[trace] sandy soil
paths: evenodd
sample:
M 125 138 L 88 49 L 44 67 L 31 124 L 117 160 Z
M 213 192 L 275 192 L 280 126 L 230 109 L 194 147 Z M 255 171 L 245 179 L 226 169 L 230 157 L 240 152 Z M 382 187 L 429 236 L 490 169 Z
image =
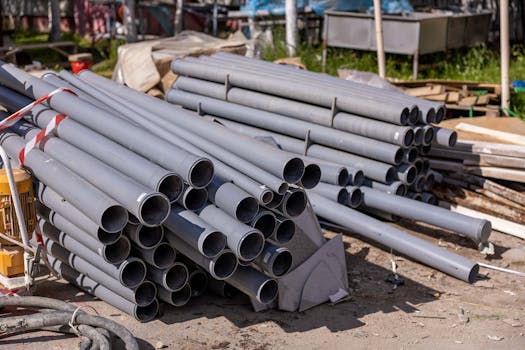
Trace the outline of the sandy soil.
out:
M 98 301 L 61 281 L 49 281 L 39 285 L 38 294 L 68 300 L 80 305 L 91 305 L 101 314 L 124 324 L 140 339 L 141 347 L 147 349 L 163 346 L 167 349 L 329 349 L 379 349 L 383 348 L 402 349 L 504 349 L 525 349 L 525 278 L 482 268 L 483 279 L 470 285 L 399 256 L 394 257 L 405 284 L 394 290 L 392 284 L 386 281 L 391 277 L 389 253 L 355 237 L 345 236 L 347 256 L 348 275 L 352 296 L 350 300 L 334 305 L 326 304 L 304 312 L 294 313 L 274 311 L 254 313 L 241 295 L 228 300 L 208 294 L 181 308 L 164 307 L 160 320 L 142 324 L 103 302 Z M 487 261 L 467 240 L 452 234 L 403 221 L 404 226 L 423 233 L 418 235 L 467 257 L 499 266 L 525 271 L 525 257 L 505 258 L 505 252 L 512 248 L 523 247 L 522 240 L 494 232 L 491 241 L 496 245 L 496 255 Z M 46 332 L 36 332 L 0 338 L 0 349 L 34 349 L 38 346 L 48 349 L 75 349 L 78 344 L 78 338 Z

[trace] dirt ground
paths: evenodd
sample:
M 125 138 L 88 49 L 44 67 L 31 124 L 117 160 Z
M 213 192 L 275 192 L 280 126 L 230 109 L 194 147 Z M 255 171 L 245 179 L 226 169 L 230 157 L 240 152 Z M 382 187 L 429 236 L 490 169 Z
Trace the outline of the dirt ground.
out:
M 163 348 L 168 349 L 325 349 L 383 349 L 430 349 L 525 349 L 525 278 L 482 268 L 482 279 L 471 285 L 399 256 L 394 257 L 398 267 L 398 272 L 405 282 L 394 290 L 392 284 L 386 281 L 391 277 L 390 253 L 355 237 L 345 236 L 347 256 L 348 274 L 352 299 L 335 305 L 325 304 L 300 313 L 293 313 L 274 311 L 254 313 L 242 295 L 229 299 L 206 295 L 181 308 L 163 307 L 161 319 L 142 324 L 103 302 L 98 301 L 61 281 L 49 281 L 39 285 L 38 294 L 67 300 L 80 305 L 91 305 L 100 314 L 122 323 L 136 335 L 143 349 Z M 403 226 L 422 233 L 418 236 L 475 260 L 503 267 L 525 271 L 525 257 L 506 258 L 504 253 L 512 248 L 524 247 L 522 240 L 494 232 L 490 239 L 496 245 L 496 255 L 487 261 L 468 240 L 449 233 L 402 221 Z M 75 349 L 78 345 L 78 338 L 46 332 L 35 332 L 26 334 L 0 338 L 0 349 Z

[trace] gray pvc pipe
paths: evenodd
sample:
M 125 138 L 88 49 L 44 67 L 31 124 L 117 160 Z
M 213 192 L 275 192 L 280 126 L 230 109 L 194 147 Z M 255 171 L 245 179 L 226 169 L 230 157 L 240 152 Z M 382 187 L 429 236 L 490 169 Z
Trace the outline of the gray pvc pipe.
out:
M 416 192 L 408 191 L 405 197 L 415 201 L 422 202 L 422 197 L 421 193 Z
M 99 241 L 85 232 L 57 213 L 50 211 L 42 210 L 42 207 L 38 212 L 38 216 L 57 228 L 57 229 L 70 236 L 85 246 L 98 254 L 107 262 L 111 264 L 119 264 L 125 260 L 129 256 L 131 249 L 131 244 L 127 238 L 120 236 L 118 239 L 111 243 L 106 244 Z
M 422 144 L 425 145 L 431 145 L 435 135 L 434 128 L 434 127 L 430 125 L 427 125 L 423 127 L 423 137 Z
M 349 200 L 349 194 L 345 187 L 322 183 L 319 183 L 312 191 L 316 192 L 339 203 L 343 204 L 347 204 Z
M 167 303 L 176 307 L 181 307 L 187 304 L 191 298 L 192 294 L 191 288 L 189 284 L 185 284 L 182 288 L 176 291 L 170 291 L 165 289 L 161 286 L 158 287 L 158 298 Z
M 361 190 L 360 187 L 356 186 L 347 186 L 346 189 L 348 193 L 348 199 L 346 203 L 345 204 L 350 207 L 352 208 L 356 208 L 358 207 L 362 204 L 363 200 L 363 195 Z
M 132 316 L 136 319 L 142 322 L 146 322 L 152 320 L 157 316 L 159 308 L 158 300 L 154 299 L 149 305 L 141 306 L 127 300 L 116 293 L 109 288 L 102 285 L 92 279 L 86 275 L 79 273 L 69 266 L 50 256 L 48 258 L 53 269 L 65 279 L 91 294 L 92 294 L 111 305 Z
M 314 163 L 308 163 L 310 164 L 305 164 L 304 172 L 302 177 L 298 184 L 302 187 L 306 189 L 310 189 L 314 187 L 320 182 L 321 176 L 321 171 L 322 171 L 320 166 Z
M 420 174 L 418 175 L 417 175 L 415 180 L 410 187 L 413 191 L 420 192 L 422 192 L 423 191 L 426 180 L 426 175 L 424 174 Z
M 324 146 L 313 144 L 307 147 L 303 140 L 298 139 L 270 131 L 257 128 L 221 118 L 215 118 L 227 127 L 239 132 L 253 137 L 266 135 L 272 137 L 278 144 L 283 149 L 294 153 L 303 155 L 306 149 L 306 155 L 312 158 L 346 166 L 349 174 L 349 184 L 358 185 L 362 178 L 363 174 L 378 181 L 385 182 L 389 182 L 394 180 L 396 175 L 394 167 L 390 165 L 370 159 L 358 156 Z
M 214 279 L 223 280 L 231 276 L 238 266 L 238 261 L 234 253 L 228 249 L 223 249 L 219 254 L 212 258 L 208 258 L 200 253 L 199 251 L 189 245 L 177 235 L 169 230 L 166 231 L 166 240 L 180 253 L 207 271 Z
M 164 226 L 183 241 L 201 254 L 208 258 L 213 258 L 220 254 L 225 248 L 227 243 L 225 235 L 211 225 L 206 222 L 193 212 L 189 211 L 177 206 L 173 206 L 169 218 L 164 222 Z
M 193 114 L 173 106 L 168 103 L 125 87 L 84 70 L 80 75 L 81 78 L 99 87 L 110 89 L 112 94 L 117 95 L 133 103 L 146 105 L 149 111 L 165 119 L 190 133 L 200 135 L 202 140 L 207 140 L 251 162 L 290 183 L 297 183 L 303 175 L 304 165 L 300 159 L 291 156 L 286 152 L 276 150 L 269 145 L 240 135 L 232 131 L 225 130 L 214 124 L 199 118 L 195 118 Z
M 338 130 L 273 113 L 263 111 L 248 107 L 179 90 L 172 89 L 167 92 L 165 100 L 196 111 L 199 110 L 203 113 L 209 114 L 271 130 L 298 138 L 305 138 L 308 132 L 311 142 L 331 147 L 392 164 L 398 164 L 402 161 L 403 151 L 399 146 Z
M 477 245 L 487 243 L 491 232 L 491 224 L 488 220 L 483 220 L 452 212 L 448 210 L 423 203 L 415 202 L 412 200 L 399 196 L 393 196 L 370 188 L 362 187 L 364 195 L 364 204 L 370 207 L 393 213 L 402 217 L 423 222 L 453 231 L 463 235 L 474 241 Z
M 66 167 L 61 163 L 38 149 L 34 149 L 25 156 L 25 165 L 31 169 L 34 176 L 47 186 L 51 187 L 60 195 L 70 203 L 77 208 L 82 208 L 82 212 L 106 231 L 113 232 L 120 231 L 126 224 L 128 216 L 126 210 L 118 203 L 113 199 Z M 6 132 L 0 136 L 0 143 L 5 149 L 12 159 L 18 159 L 19 152 L 25 147 L 25 143 L 22 138 L 13 133 Z
M 184 189 L 182 194 L 177 201 L 178 204 L 191 211 L 198 211 L 202 209 L 206 205 L 208 201 L 208 191 L 204 188 L 196 188 L 186 185 L 185 184 Z
M 159 269 L 164 269 L 172 265 L 175 261 L 176 257 L 176 253 L 174 249 L 171 245 L 166 242 L 163 242 L 158 245 L 150 249 L 134 249 L 133 251 L 136 256 L 142 259 L 147 263 Z
M 220 230 L 226 237 L 228 246 L 240 260 L 250 261 L 256 258 L 262 251 L 264 244 L 264 236 L 260 231 L 238 221 L 214 205 L 208 205 L 200 212 L 199 217 L 209 224 Z
M 437 127 L 434 127 L 434 131 L 435 135 L 432 143 L 438 145 L 448 147 L 454 147 L 457 141 L 458 136 L 456 131 L 449 129 Z
M 154 282 L 160 285 L 167 290 L 172 292 L 177 291 L 183 288 L 188 282 L 189 278 L 189 274 L 188 269 L 184 263 L 179 262 L 175 262 L 170 266 L 166 268 L 162 269 L 157 268 L 153 266 L 148 266 L 147 277 Z
M 225 281 L 245 294 L 263 304 L 268 304 L 275 300 L 278 294 L 278 285 L 276 281 L 266 276 L 260 272 L 250 267 L 240 266 L 232 276 Z
M 127 236 L 134 244 L 136 246 L 141 249 L 150 249 L 154 248 L 160 244 L 163 240 L 164 236 L 164 231 L 162 226 L 149 227 L 139 224 L 135 225 L 130 223 L 124 228 L 124 232 Z
M 83 274 L 88 276 L 98 283 L 113 290 L 117 294 L 126 299 L 140 306 L 145 306 L 151 303 L 156 298 L 156 289 L 155 285 L 148 281 L 144 281 L 136 287 L 132 289 L 124 286 L 117 280 L 110 276 L 87 261 L 77 256 L 73 256 L 69 251 L 47 237 L 44 240 L 44 245 L 50 255 L 54 258 L 66 264 L 70 264 L 74 269 Z
M 435 196 L 431 193 L 427 192 L 423 192 L 422 194 L 421 192 L 421 197 L 422 201 L 428 204 L 436 206 L 438 205 L 438 201 Z
M 268 276 L 274 278 L 279 278 L 284 276 L 290 271 L 292 264 L 293 259 L 292 254 L 288 248 L 284 247 L 277 246 L 269 243 L 266 243 L 262 253 L 259 257 L 254 260 L 252 267 L 254 264 L 256 268 L 261 270 Z
M 272 236 L 275 232 L 276 226 L 277 228 L 276 215 L 268 210 L 260 210 L 253 219 L 250 223 L 250 227 L 251 226 L 259 230 L 263 234 L 266 239 Z
M 291 241 L 291 240 L 295 234 L 297 228 L 294 221 L 281 215 L 276 215 L 276 223 L 277 225 L 274 231 L 273 235 L 268 238 L 278 244 L 283 245 Z
M 364 185 L 368 187 L 382 191 L 390 194 L 394 194 L 399 196 L 403 196 L 406 194 L 407 190 L 407 186 L 403 183 L 400 181 L 395 181 L 388 185 L 367 179 L 367 180 Z
M 211 202 L 224 211 L 238 220 L 245 223 L 250 222 L 257 214 L 259 207 L 258 201 L 253 197 L 242 189 L 230 182 L 227 182 L 220 178 L 215 177 L 207 188 L 209 199 Z
M 156 226 L 161 224 L 165 219 L 169 213 L 170 208 L 169 201 L 165 195 L 151 190 L 127 176 L 79 149 L 56 137 L 49 137 L 40 147 L 43 151 L 59 161 L 91 183 L 96 185 L 96 186 L 115 199 L 140 220 L 141 223 L 148 226 Z M 25 136 L 26 141 L 30 140 L 38 134 L 41 130 L 28 123 L 13 125 L 12 130 Z
M 281 202 L 278 207 L 281 213 L 288 217 L 293 218 L 298 216 L 302 214 L 306 208 L 307 204 L 307 199 L 306 194 L 304 190 L 299 188 L 293 188 L 291 187 L 284 196 Z
M 38 227 L 41 233 L 71 252 L 73 258 L 77 256 L 87 261 L 117 280 L 126 287 L 133 288 L 139 285 L 144 281 L 146 273 L 146 266 L 142 260 L 132 257 L 127 259 L 119 265 L 110 264 L 104 261 L 94 252 L 71 237 L 61 232 L 50 224 L 40 219 Z
M 416 179 L 417 175 L 417 170 L 415 166 L 408 164 L 402 164 L 397 167 L 397 173 L 398 179 L 402 182 L 407 185 L 410 185 L 414 183 Z
M 183 183 L 181 177 L 172 172 L 165 169 L 121 145 L 68 118 L 62 121 L 55 130 L 56 135 L 65 141 L 88 153 L 123 173 L 131 177 L 141 184 L 165 194 L 171 201 L 175 200 L 181 195 Z M 16 111 L 32 102 L 32 100 L 4 87 L 0 87 L 0 103 L 12 111 Z M 48 124 L 58 113 L 51 109 L 42 105 L 38 105 L 25 115 L 24 119 L 44 129 Z
M 362 205 L 358 208 L 355 209 L 359 211 L 380 219 L 392 222 L 397 222 L 401 220 L 401 217 L 400 217 L 396 215 L 379 210 Z
M 226 99 L 230 102 L 249 107 L 329 127 L 354 134 L 406 147 L 411 146 L 413 139 L 413 132 L 411 128 L 396 125 L 342 112 L 333 115 L 330 109 L 325 108 L 261 93 L 232 87 L 225 96 L 225 86 L 217 84 L 186 77 L 179 77 L 173 87 L 185 91 L 219 99 Z
M 393 249 L 409 257 L 457 278 L 470 283 L 475 282 L 479 269 L 477 263 L 432 244 L 422 239 L 413 236 L 382 222 L 372 218 L 355 210 L 343 206 L 313 192 L 309 191 L 309 195 L 313 208 L 317 215 L 329 220 L 348 229 Z M 396 202 L 399 198 L 386 194 L 382 197 L 393 197 Z M 364 187 L 365 193 L 365 201 L 366 201 L 368 190 Z M 442 215 L 443 219 L 447 217 Z
M 190 272 L 188 280 L 188 284 L 190 285 L 192 292 L 192 297 L 194 298 L 199 296 L 203 294 L 207 289 L 209 279 L 207 274 L 200 268 L 196 267 L 193 271 Z
M 213 172 L 212 164 L 208 160 L 185 151 L 120 118 L 77 97 L 67 93 L 58 93 L 48 101 L 49 106 L 97 132 L 133 150 L 146 158 L 154 161 L 165 168 L 173 171 L 184 178 L 184 180 L 197 186 L 205 186 L 211 179 Z M 3 63 L 0 67 L 0 77 L 4 85 L 32 98 L 39 98 L 53 91 L 55 87 L 22 71 L 11 65 Z
M 59 214 L 84 231 L 101 242 L 108 244 L 117 240 L 121 236 L 122 231 L 109 232 L 102 229 L 82 212 L 76 208 L 60 196 L 57 192 L 46 186 L 40 182 L 36 182 L 36 195 L 40 204 L 53 211 Z

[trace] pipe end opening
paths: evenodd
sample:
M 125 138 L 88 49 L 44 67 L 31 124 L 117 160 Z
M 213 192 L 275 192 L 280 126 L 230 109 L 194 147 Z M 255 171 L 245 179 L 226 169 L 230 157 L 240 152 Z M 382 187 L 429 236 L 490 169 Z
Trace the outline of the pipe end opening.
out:
M 144 281 L 136 287 L 135 292 L 135 302 L 140 306 L 146 306 L 150 304 L 154 301 L 156 297 L 157 291 L 155 284 L 149 281 Z
M 296 190 L 286 195 L 282 205 L 284 210 L 283 211 L 287 215 L 291 217 L 296 217 L 303 213 L 306 208 L 307 200 L 305 192 L 301 190 Z
M 285 165 L 283 171 L 283 179 L 288 183 L 294 184 L 299 182 L 304 174 L 305 168 L 303 161 L 299 158 L 291 158 Z
M 188 282 L 189 274 L 187 267 L 181 263 L 174 263 L 166 272 L 165 277 L 165 281 L 166 287 L 168 287 L 170 291 L 175 291 L 179 290 L 184 287 L 184 285 Z
M 126 226 L 128 219 L 128 213 L 126 209 L 119 205 L 114 205 L 105 210 L 103 214 L 102 214 L 100 226 L 107 232 L 117 232 L 122 230 Z
M 207 186 L 212 180 L 214 172 L 213 164 L 210 160 L 205 158 L 201 158 L 193 164 L 190 170 L 189 177 L 188 182 L 189 180 L 190 185 L 196 188 L 203 188 Z
M 295 234 L 296 230 L 296 226 L 293 220 L 287 219 L 283 219 L 280 223 L 277 228 L 275 234 L 275 241 L 281 244 L 285 244 L 289 242 L 293 237 Z
M 225 249 L 227 242 L 225 235 L 218 231 L 213 231 L 205 237 L 202 243 L 202 250 L 205 256 L 209 258 L 213 258 L 219 254 Z
M 230 251 L 225 251 L 214 260 L 210 273 L 212 273 L 213 277 L 219 280 L 223 280 L 229 278 L 235 271 L 238 265 L 238 261 L 236 256 Z
M 158 301 L 154 298 L 153 302 L 146 306 L 137 306 L 135 310 L 135 318 L 141 322 L 147 322 L 152 320 L 157 316 L 159 309 L 159 305 Z
M 121 268 L 121 274 L 120 279 L 122 284 L 127 287 L 131 288 L 135 287 L 144 281 L 146 274 L 146 267 L 144 263 L 139 259 L 130 259 L 124 262 L 125 265 Z
M 162 226 L 149 227 L 147 226 L 141 225 L 135 229 L 138 229 L 137 237 L 140 243 L 144 249 L 149 249 L 153 248 L 159 244 L 163 240 L 164 236 L 164 231 Z
M 118 264 L 122 262 L 129 256 L 131 249 L 131 245 L 129 240 L 125 236 L 121 236 L 116 242 L 104 246 L 104 255 L 107 262 L 111 264 Z
M 157 246 L 154 250 L 152 259 L 155 266 L 160 269 L 164 269 L 172 265 L 176 258 L 176 253 L 174 249 L 167 243 L 162 243 Z
M 276 222 L 275 215 L 272 214 L 274 213 L 268 212 L 264 212 L 262 213 L 253 222 L 253 227 L 258 230 L 263 234 L 264 238 L 268 238 L 269 237 L 273 234 L 276 227 Z
M 305 168 L 304 173 L 301 179 L 301 183 L 303 187 L 307 189 L 311 189 L 315 187 L 320 181 L 321 177 L 321 168 L 316 164 L 308 164 Z
M 288 273 L 292 265 L 292 255 L 290 251 L 286 249 L 281 251 L 274 260 L 271 268 L 272 270 L 272 274 L 277 277 L 281 277 Z
M 239 221 L 244 223 L 249 222 L 256 216 L 259 209 L 259 205 L 256 199 L 252 197 L 246 197 L 240 201 L 237 207 L 236 212 L 236 217 Z
M 163 221 L 165 221 L 169 214 L 171 209 L 170 203 L 166 196 L 160 193 L 155 193 L 157 194 L 152 194 L 144 199 L 142 201 L 139 208 L 139 212 L 140 218 L 141 223 L 147 226 L 156 226 L 161 225 Z
M 239 258 L 246 261 L 251 261 L 255 259 L 262 251 L 264 247 L 265 240 L 263 234 L 258 230 L 254 230 L 247 233 L 241 240 L 238 247 Z
M 172 203 L 178 200 L 182 194 L 184 187 L 184 183 L 181 177 L 175 174 L 171 173 L 162 178 L 158 186 L 157 190 L 165 195 L 168 199 L 170 203 Z
M 276 281 L 272 279 L 268 279 L 261 285 L 258 291 L 257 296 L 257 300 L 263 304 L 268 304 L 275 300 L 277 296 L 278 292 L 278 285 Z

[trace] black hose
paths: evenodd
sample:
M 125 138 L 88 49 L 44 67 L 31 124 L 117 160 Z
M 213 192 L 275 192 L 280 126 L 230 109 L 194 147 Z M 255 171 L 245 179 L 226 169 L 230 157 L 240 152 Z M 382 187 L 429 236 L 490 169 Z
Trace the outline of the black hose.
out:
M 78 309 L 76 306 L 63 301 L 49 298 L 28 296 L 29 297 L 0 297 L 0 307 L 9 306 L 36 308 L 43 308 L 60 310 L 56 312 L 39 313 L 26 316 L 2 318 L 0 321 L 0 334 L 23 330 L 34 329 L 51 326 L 66 325 L 70 323 L 74 312 Z M 75 316 L 75 324 L 83 325 L 102 328 L 116 335 L 124 342 L 126 349 L 131 350 L 139 350 L 138 343 L 131 333 L 123 326 L 111 320 L 98 316 L 91 315 L 79 310 Z M 110 349 L 109 340 L 99 332 L 100 336 L 95 341 L 101 350 Z M 94 339 L 86 335 L 89 339 Z

